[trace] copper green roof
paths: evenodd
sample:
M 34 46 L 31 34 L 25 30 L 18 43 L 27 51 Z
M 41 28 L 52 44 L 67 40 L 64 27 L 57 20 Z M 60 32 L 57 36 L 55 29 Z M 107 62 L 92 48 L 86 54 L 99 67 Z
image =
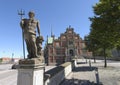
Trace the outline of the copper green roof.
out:
M 53 43 L 53 39 L 54 38 L 50 37 L 48 39 L 48 44 L 52 44 Z

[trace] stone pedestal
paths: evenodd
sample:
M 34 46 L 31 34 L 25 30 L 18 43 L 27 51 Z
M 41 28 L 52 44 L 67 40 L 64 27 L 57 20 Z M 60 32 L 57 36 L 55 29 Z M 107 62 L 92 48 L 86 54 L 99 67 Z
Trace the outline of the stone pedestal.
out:
M 35 58 L 33 59 L 24 59 L 19 61 L 20 68 L 18 70 L 18 74 L 17 85 L 43 85 L 44 80 L 43 82 L 44 72 L 44 63 L 41 62 L 39 58 Z

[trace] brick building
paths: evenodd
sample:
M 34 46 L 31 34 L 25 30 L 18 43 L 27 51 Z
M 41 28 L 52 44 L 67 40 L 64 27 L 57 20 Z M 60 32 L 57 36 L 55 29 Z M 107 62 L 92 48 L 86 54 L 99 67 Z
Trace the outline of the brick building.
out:
M 74 58 L 76 57 L 76 58 L 80 57 L 85 54 L 86 51 L 84 50 L 85 46 L 85 44 L 81 37 L 80 38 L 79 34 L 75 33 L 73 28 L 72 28 L 69 26 L 64 33 L 63 33 L 59 35 L 61 36 L 56 39 L 54 35 L 51 35 L 51 37 L 47 37 L 47 41 L 44 51 L 45 62 L 49 65 L 54 64 L 58 65 L 65 62 L 70 61 Z

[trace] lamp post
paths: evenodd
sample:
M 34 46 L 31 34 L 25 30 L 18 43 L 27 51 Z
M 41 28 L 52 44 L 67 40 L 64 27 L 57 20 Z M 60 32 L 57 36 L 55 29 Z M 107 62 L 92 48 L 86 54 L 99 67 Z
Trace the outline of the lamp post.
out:
M 13 59 L 14 53 L 12 53 L 12 59 L 11 59 L 13 63 L 14 61 L 14 57 Z
M 90 41 L 88 37 L 85 37 L 85 42 L 89 48 L 90 45 Z M 89 66 L 91 69 L 91 58 L 89 58 Z M 91 57 L 88 55 L 88 50 L 87 52 L 87 56 Z

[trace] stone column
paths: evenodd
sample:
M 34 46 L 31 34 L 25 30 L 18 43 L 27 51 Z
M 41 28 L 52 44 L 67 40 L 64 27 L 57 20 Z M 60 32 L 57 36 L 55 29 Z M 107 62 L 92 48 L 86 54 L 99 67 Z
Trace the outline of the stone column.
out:
M 41 62 L 40 58 L 36 58 L 32 59 L 24 59 L 19 61 L 19 66 L 20 66 L 18 70 L 18 72 L 17 85 L 43 85 L 44 83 L 44 63 L 41 63 Z

